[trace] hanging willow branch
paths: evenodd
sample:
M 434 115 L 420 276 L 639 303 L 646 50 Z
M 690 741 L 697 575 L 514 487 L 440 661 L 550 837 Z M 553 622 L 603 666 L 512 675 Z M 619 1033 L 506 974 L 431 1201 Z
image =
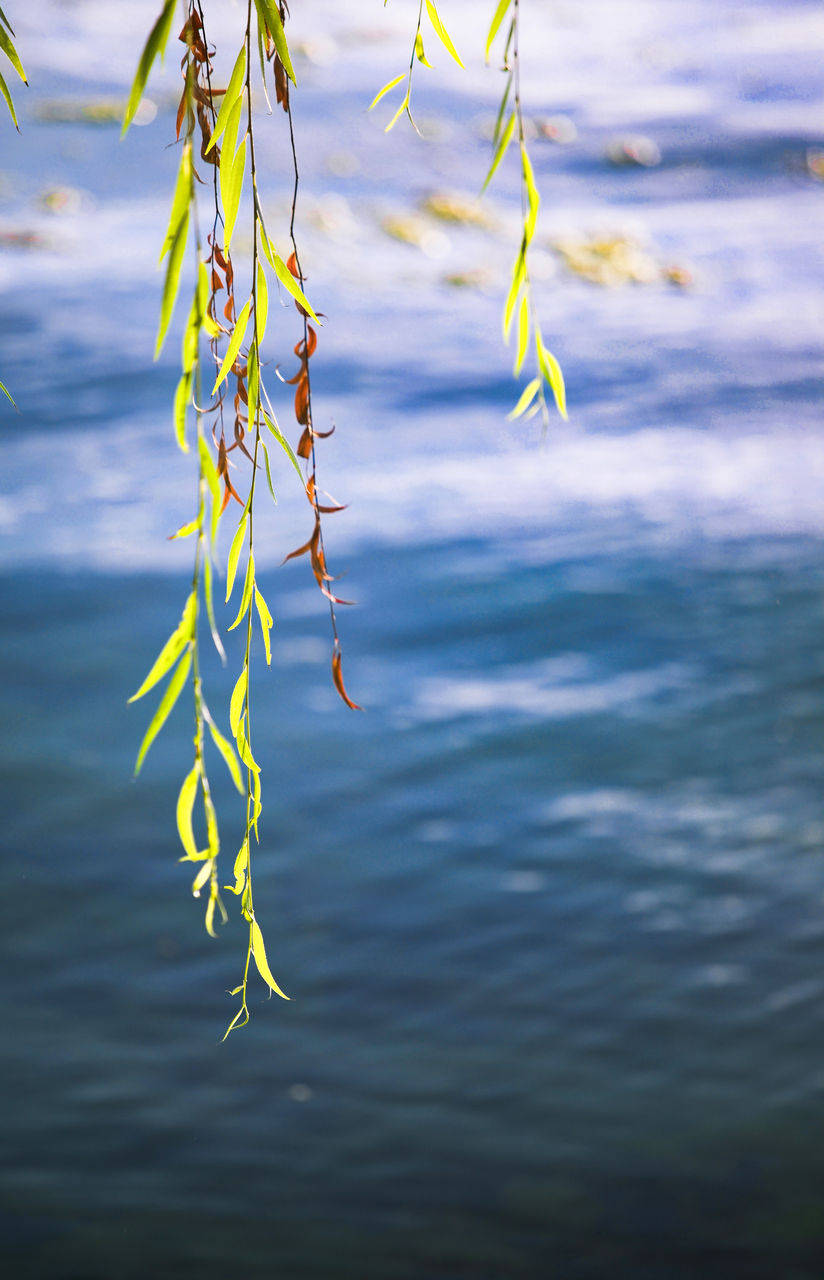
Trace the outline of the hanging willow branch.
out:
M 10 22 L 0 7 L 0 49 L 24 84 L 28 85 L 27 77 L 12 39 L 15 34 Z M 0 72 L 0 93 L 5 101 L 15 128 L 19 132 L 19 126 L 13 100 L 5 78 Z M 6 386 L 0 381 L 0 391 L 16 409 L 15 401 Z
M 261 767 L 253 754 L 250 668 L 255 619 L 262 637 L 267 666 L 271 661 L 272 616 L 255 569 L 255 518 L 258 475 L 264 470 L 271 497 L 275 498 L 272 461 L 261 429 L 265 427 L 298 475 L 313 512 L 314 529 L 308 542 L 285 559 L 308 553 L 316 583 L 330 604 L 333 634 L 332 673 L 334 683 L 347 706 L 356 707 L 343 686 L 335 605 L 345 603 L 330 591 L 320 516 L 343 509 L 319 500 L 314 440 L 322 434 L 313 427 L 309 362 L 316 349 L 319 319 L 304 292 L 295 231 L 298 172 L 289 83 L 297 84 L 285 36 L 286 6 L 270 0 L 247 0 L 239 48 L 226 89 L 214 88 L 213 49 L 207 41 L 203 0 L 188 0 L 186 20 L 179 38 L 186 48 L 180 65 L 184 82 L 175 124 L 181 159 L 161 261 L 166 260 L 156 355 L 160 354 L 174 311 L 187 246 L 192 239 L 195 257 L 194 295 L 183 339 L 182 370 L 174 401 L 175 435 L 185 453 L 187 420 L 194 411 L 198 465 L 198 513 L 172 537 L 195 537 L 193 581 L 180 621 L 132 700 L 141 698 L 172 672 L 139 750 L 136 773 L 187 682 L 192 679 L 194 719 L 194 761 L 181 786 L 177 804 L 177 825 L 185 860 L 201 863 L 191 889 L 196 897 L 209 885 L 205 927 L 213 935 L 216 912 L 226 921 L 218 877 L 219 834 L 203 753 L 206 727 L 244 801 L 242 835 L 228 891 L 236 896 L 249 931 L 241 983 L 231 992 L 241 1003 L 225 1034 L 249 1021 L 248 988 L 252 962 L 270 991 L 288 999 L 272 975 L 253 901 L 251 848 L 258 846 L 262 800 Z M 226 604 L 241 581 L 239 607 L 228 631 L 243 629 L 242 663 L 228 706 L 233 745 L 220 733 L 204 699 L 198 645 L 201 596 L 217 651 L 225 658 L 214 615 L 212 558 L 219 521 L 234 500 L 241 509 L 227 559 Z M 258 60 L 265 94 L 267 71 L 273 77 L 276 99 L 287 115 L 294 170 L 289 236 L 292 252 L 284 260 L 267 229 L 261 205 L 255 142 L 254 68 Z M 295 451 L 281 430 L 263 376 L 269 305 L 268 269 L 299 311 L 303 333 L 294 350 L 300 364 L 295 377 L 295 414 L 302 433 Z M 124 133 L 134 117 L 154 62 L 165 53 L 176 1 L 166 0 L 141 57 L 126 111 Z M 249 194 L 251 252 L 247 296 L 238 306 L 238 283 L 231 248 L 244 191 Z M 204 184 L 196 165 L 211 165 L 213 212 L 206 256 L 199 232 L 197 188 Z M 193 817 L 199 792 L 202 800 L 205 847 L 198 847 Z M 207 341 L 212 369 L 207 379 L 202 361 L 203 335 Z M 247 497 L 240 474 L 248 468 Z M 301 458 L 309 464 L 307 477 L 301 469 Z

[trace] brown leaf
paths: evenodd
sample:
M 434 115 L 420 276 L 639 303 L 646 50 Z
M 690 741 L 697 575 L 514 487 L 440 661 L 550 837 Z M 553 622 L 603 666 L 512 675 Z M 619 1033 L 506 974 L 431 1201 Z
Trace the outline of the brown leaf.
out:
M 298 423 L 303 426 L 307 426 L 309 418 L 309 386 L 308 377 L 304 376 L 298 384 L 295 397 L 295 415 Z
M 348 695 L 345 689 L 342 675 L 341 664 L 341 648 L 339 642 L 336 638 L 333 650 L 332 663 L 332 671 L 334 684 L 340 696 L 349 708 L 362 710 L 363 708 L 354 702 Z
M 312 450 L 312 438 L 313 434 L 310 428 L 307 426 L 300 439 L 296 452 L 299 457 L 306 459 L 310 458 Z

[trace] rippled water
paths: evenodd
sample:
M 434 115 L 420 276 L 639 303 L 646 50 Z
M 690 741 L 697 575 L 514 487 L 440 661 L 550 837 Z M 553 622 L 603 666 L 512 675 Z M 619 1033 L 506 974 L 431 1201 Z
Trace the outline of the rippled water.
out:
M 819 423 L 822 319 L 821 189 L 805 170 L 807 150 L 822 145 L 824 16 L 814 2 L 528 4 L 524 93 L 539 117 L 566 113 L 578 130 L 569 146 L 532 143 L 544 199 L 541 236 L 633 233 L 654 261 L 688 268 L 694 282 L 602 288 L 567 274 L 546 245 L 538 255 L 541 316 L 566 370 L 572 421 L 553 424 L 545 445 L 504 419 L 514 394 L 498 333 L 500 301 L 518 224 L 514 174 L 500 175 L 489 231 L 439 224 L 418 210 L 430 190 L 476 193 L 499 81 L 482 63 L 477 5 L 444 0 L 443 13 L 474 70 L 422 72 L 417 89 L 423 141 L 363 112 L 376 87 L 403 66 L 412 6 L 294 4 L 294 32 L 307 42 L 296 109 L 305 176 L 301 216 L 314 296 L 328 315 L 316 361 L 317 420 L 338 425 L 319 457 L 324 480 L 351 507 L 328 528 L 329 554 L 359 605 L 342 619 L 349 686 L 369 714 L 349 715 L 329 685 L 326 618 L 302 565 L 276 566 L 305 535 L 305 509 L 284 471 L 260 553 L 277 627 L 272 670 L 256 665 L 257 743 L 266 778 L 257 903 L 289 1005 L 256 996 L 251 1027 L 219 1048 L 244 945 L 235 925 L 211 943 L 178 862 L 172 813 L 190 729 L 182 712 L 155 746 L 138 784 L 130 772 L 145 713 L 124 703 L 181 607 L 189 552 L 165 538 L 189 513 L 192 471 L 170 440 L 176 345 L 153 367 L 158 237 L 174 174 L 169 100 L 157 82 L 158 119 L 119 144 L 116 128 L 44 122 L 46 100 L 122 92 L 155 4 L 42 3 L 14 16 L 33 87 L 23 100 L 23 140 L 5 136 L 0 232 L 36 232 L 38 245 L 0 251 L 2 370 L 23 411 L 5 415 L 0 531 L 5 889 L 4 1116 L 0 1225 L 9 1274 L 77 1280 L 158 1276 L 667 1278 L 819 1278 L 824 1262 L 822 1125 L 824 1001 L 824 655 L 824 444 Z M 603 159 L 611 140 L 641 133 L 658 143 L 660 166 L 616 170 Z M 283 218 L 283 136 L 276 119 L 261 143 L 272 219 Z M 385 235 L 385 217 L 419 218 L 426 251 Z M 213 707 L 226 700 L 238 658 L 207 667 Z M 71 183 L 80 203 L 58 216 L 39 203 L 44 190 Z M 483 289 L 454 289 L 445 276 L 481 269 Z M 288 353 L 294 325 L 286 309 L 274 332 Z M 219 19 L 228 39 L 241 9 L 228 4 Z

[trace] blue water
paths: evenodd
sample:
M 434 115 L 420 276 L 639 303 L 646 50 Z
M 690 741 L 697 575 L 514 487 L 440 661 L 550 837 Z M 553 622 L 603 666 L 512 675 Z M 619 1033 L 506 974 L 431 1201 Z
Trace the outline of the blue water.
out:
M 422 71 L 416 90 L 424 141 L 362 113 L 376 88 L 404 65 L 410 12 L 370 3 L 293 5 L 295 37 L 305 40 L 296 110 L 305 174 L 301 217 L 313 295 L 328 316 L 314 364 L 317 425 L 338 424 L 318 456 L 322 480 L 350 509 L 328 522 L 328 556 L 359 605 L 341 618 L 348 687 L 368 713 L 349 714 L 330 687 L 328 620 L 304 565 L 278 563 L 306 534 L 306 508 L 284 467 L 276 478 L 281 504 L 261 521 L 260 562 L 276 623 L 271 672 L 255 653 L 256 753 L 265 770 L 256 906 L 288 1005 L 255 991 L 250 1027 L 219 1046 L 245 951 L 237 921 L 211 942 L 178 857 L 173 811 L 192 730 L 179 708 L 135 784 L 130 775 L 146 712 L 125 702 L 178 615 L 187 587 L 189 550 L 165 539 L 191 513 L 192 469 L 171 441 L 176 342 L 152 365 L 161 224 L 173 181 L 171 70 L 154 88 L 158 118 L 120 144 L 115 127 L 44 122 L 46 100 L 122 93 L 155 4 L 39 3 L 14 16 L 33 88 L 20 98 L 23 139 L 4 134 L 0 232 L 35 231 L 35 247 L 0 249 L 2 375 L 22 407 L 5 415 L 0 547 L 4 1012 L 0 1248 L 8 1275 L 75 1280 L 198 1276 L 632 1280 L 818 1280 L 824 1268 L 824 807 L 824 441 L 820 426 L 824 190 L 805 172 L 806 149 L 822 145 L 824 18 L 813 2 L 528 5 L 524 89 L 537 117 L 566 112 L 579 134 L 567 147 L 532 144 L 544 200 L 538 270 L 541 317 L 567 374 L 572 419 L 547 435 L 505 421 L 514 398 L 498 315 L 517 226 L 516 177 L 501 171 L 488 231 L 435 223 L 418 209 L 428 191 L 477 192 L 499 83 L 483 62 L 476 5 L 442 6 L 471 70 Z M 638 236 L 656 260 L 689 268 L 694 284 L 599 287 L 564 272 L 545 239 L 616 231 Z M 657 141 L 663 161 L 651 170 L 615 170 L 603 158 L 610 140 L 642 132 Z M 283 129 L 276 117 L 261 140 L 266 201 L 283 228 Z M 210 656 L 205 673 L 211 707 L 224 708 L 240 661 L 234 646 L 225 670 Z M 386 216 L 419 218 L 425 250 L 387 237 Z M 243 820 L 221 778 L 217 802 L 229 849 Z M 285 360 L 295 339 L 293 311 L 275 314 L 274 358 Z M 42 207 L 43 190 L 69 184 L 78 194 L 61 215 Z M 485 269 L 484 289 L 452 289 L 446 274 Z M 229 40 L 241 10 L 225 6 L 219 34 Z

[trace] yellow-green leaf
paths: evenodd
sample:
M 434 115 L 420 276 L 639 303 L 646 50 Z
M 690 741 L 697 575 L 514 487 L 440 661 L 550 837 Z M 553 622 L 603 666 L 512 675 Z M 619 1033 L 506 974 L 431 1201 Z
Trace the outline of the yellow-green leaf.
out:
M 531 243 L 534 233 L 540 201 L 539 194 L 535 183 L 533 169 L 525 147 L 522 143 L 521 150 L 522 172 L 528 195 L 528 211 L 524 228 L 524 237 L 527 244 Z
M 183 374 L 177 386 L 174 399 L 173 414 L 176 441 L 182 452 L 187 453 L 189 448 L 185 438 L 186 415 L 192 387 L 192 374 L 188 372 Z
M 212 739 L 216 747 L 222 756 L 232 779 L 238 791 L 243 795 L 244 789 L 241 779 L 240 771 L 236 755 L 232 746 L 219 731 L 210 716 L 207 721 Z
M 199 517 L 182 526 L 171 536 L 170 540 L 173 540 L 185 538 L 198 531 L 200 527 L 200 517 Z
M 385 133 L 390 132 L 404 112 L 408 109 L 410 100 L 409 90 L 408 89 L 403 100 L 384 130 Z
M 527 384 L 513 410 L 507 415 L 510 420 L 514 420 L 524 413 L 531 403 L 537 393 L 540 386 L 540 377 L 535 377 Z
M 248 838 L 245 838 L 236 857 L 233 869 L 233 874 L 235 877 L 235 886 L 226 885 L 225 888 L 229 891 L 239 896 L 243 892 L 248 864 Z
M 203 866 L 199 870 L 192 884 L 192 893 L 195 898 L 200 897 L 200 892 L 212 873 L 212 867 L 213 859 L 204 862 Z
M 264 454 L 265 468 L 267 483 L 273 501 L 277 506 L 277 500 L 272 480 L 268 450 L 265 442 L 260 438 L 260 444 Z
M 297 83 L 290 56 L 285 35 L 276 0 L 256 0 L 259 17 L 262 14 L 273 39 L 278 56 L 287 74 L 294 84 Z
M 305 484 L 298 460 L 290 444 L 280 431 L 271 417 L 264 410 L 263 415 L 264 420 L 270 432 L 275 438 L 289 458 L 299 477 L 303 486 Z
M 187 141 L 183 148 L 175 189 L 167 232 L 162 247 L 159 260 L 162 261 L 168 251 L 172 248 L 180 225 L 189 208 L 192 192 L 192 175 L 191 144 Z
M 197 849 L 193 829 L 192 819 L 194 803 L 200 776 L 200 764 L 196 764 L 184 780 L 179 793 L 176 809 L 176 817 L 178 833 L 183 847 L 188 858 L 197 859 Z
M 499 0 L 499 1 L 491 22 L 487 38 L 485 54 L 485 59 L 488 64 L 491 48 L 504 17 L 510 6 L 513 0 Z
M 251 938 L 253 955 L 259 972 L 262 978 L 273 991 L 284 999 L 289 999 L 275 981 L 271 973 L 267 960 L 263 937 L 258 923 L 254 919 L 251 923 Z
M 250 605 L 252 592 L 255 580 L 255 569 L 254 554 L 250 551 L 247 563 L 246 573 L 244 584 L 243 593 L 237 616 L 235 620 L 228 629 L 230 631 L 234 629 L 238 626 L 245 615 Z
M 514 368 L 514 372 L 516 376 L 520 373 L 527 351 L 530 327 L 528 298 L 525 293 L 521 300 L 518 319 L 518 344 Z
M 235 326 L 226 354 L 215 382 L 211 394 L 215 395 L 220 384 L 226 377 L 234 364 L 244 338 L 249 318 L 251 303 L 250 297 L 243 307 L 237 319 Z
M 5 100 L 15 127 L 19 131 L 19 126 L 12 97 L 7 84 L 1 73 L 0 76 L 0 92 Z
M 245 136 L 233 160 L 225 185 L 223 181 L 223 167 L 221 163 L 221 191 L 224 207 L 225 228 L 224 233 L 224 249 L 229 248 L 237 217 L 245 170 L 247 146 Z
M 150 33 L 140 58 L 124 116 L 122 135 L 126 133 L 139 105 L 153 64 L 158 55 L 162 56 L 165 50 L 174 16 L 175 0 L 166 0 L 163 8 Z
M 221 512 L 221 496 L 220 479 L 209 449 L 204 439 L 200 435 L 198 442 L 200 465 L 211 496 L 211 517 L 210 544 L 214 544 L 217 527 Z
M 187 679 L 191 664 L 191 653 L 188 649 L 184 654 L 167 687 L 145 734 L 139 750 L 135 768 L 135 775 L 139 773 L 144 759 L 155 738 L 162 728 L 180 693 Z
M 189 214 L 187 209 L 175 235 L 168 261 L 162 296 L 160 321 L 155 352 L 155 360 L 159 356 L 171 318 L 178 291 L 182 263 L 188 236 Z
M 516 114 L 514 109 L 510 114 L 506 125 L 502 133 L 481 190 L 485 191 L 501 162 L 507 150 L 512 138 L 516 121 Z
M 24 70 L 16 50 L 5 30 L 0 25 L 0 48 L 4 52 L 22 81 L 27 84 L 27 78 Z
M 525 273 L 525 263 L 522 251 L 516 261 L 508 294 L 505 303 L 503 315 L 503 331 L 505 340 L 508 341 L 512 319 L 524 279 Z
M 245 509 L 231 544 L 227 564 L 227 584 L 225 601 L 228 603 L 232 593 L 239 556 L 247 525 L 247 514 Z
M 565 385 L 562 370 L 557 360 L 539 338 L 537 346 L 539 363 L 540 367 L 552 390 L 559 413 L 565 420 L 568 416 L 566 404 Z
M 230 725 L 233 735 L 237 736 L 238 730 L 243 714 L 248 682 L 248 671 L 245 665 L 234 687 L 230 701 Z
M 254 596 L 261 627 L 264 643 L 267 665 L 271 665 L 271 650 L 270 633 L 273 623 L 272 617 L 265 600 L 259 590 L 255 586 Z
M 258 344 L 262 342 L 265 334 L 268 315 L 268 287 L 265 273 L 262 263 L 258 260 L 256 278 L 256 295 L 255 312 L 256 332 Z
M 222 662 L 226 663 L 226 656 L 217 629 L 214 611 L 213 596 L 213 573 L 210 553 L 207 548 L 203 563 L 204 581 L 204 594 L 208 620 L 213 642 Z
M 407 74 L 406 72 L 403 72 L 389 81 L 379 90 L 366 110 L 372 110 L 382 98 L 386 94 L 404 80 Z
M 173 666 L 187 644 L 194 636 L 194 631 L 196 608 L 196 598 L 193 591 L 187 599 L 180 621 L 174 632 L 170 635 L 138 690 L 128 699 L 129 703 L 139 700 L 157 684 Z
M 420 30 L 417 31 L 415 42 L 415 56 L 420 63 L 431 69 L 432 64 L 426 58 L 423 40 Z
M 246 71 L 246 52 L 245 43 L 241 47 L 228 83 L 215 124 L 214 130 L 206 149 L 207 154 L 226 130 L 229 118 L 242 92 Z
M 273 256 L 274 260 L 273 265 L 278 278 L 283 286 L 316 323 L 320 324 L 318 317 L 308 301 L 298 282 L 280 256 L 274 251 Z
M 433 0 L 426 0 L 426 7 L 429 18 L 435 32 L 448 52 L 460 67 L 465 68 L 448 33 L 439 16 Z

